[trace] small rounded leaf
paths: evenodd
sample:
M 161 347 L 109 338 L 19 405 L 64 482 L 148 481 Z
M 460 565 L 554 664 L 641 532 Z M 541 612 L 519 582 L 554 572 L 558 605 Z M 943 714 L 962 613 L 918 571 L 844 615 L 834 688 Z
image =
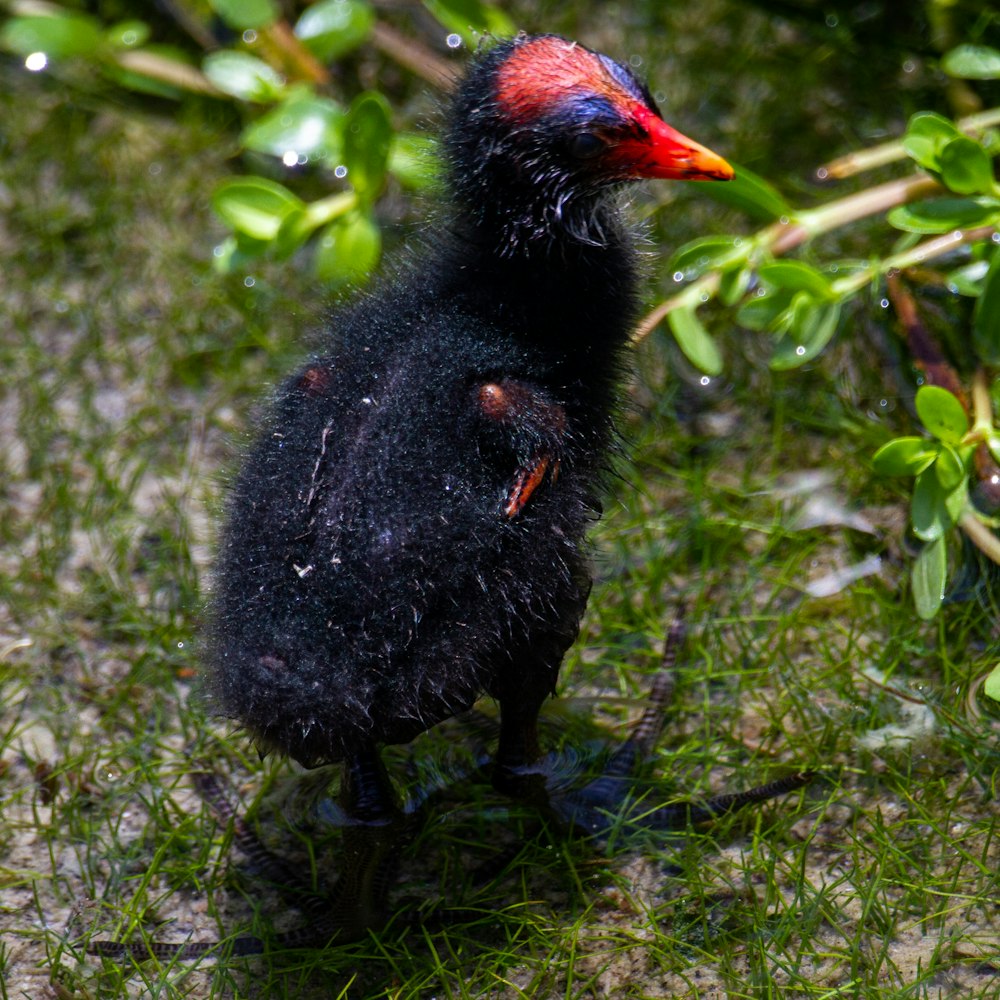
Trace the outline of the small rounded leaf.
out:
M 285 82 L 282 76 L 267 63 L 247 53 L 225 50 L 207 55 L 202 64 L 203 72 L 220 91 L 242 100 L 261 103 L 273 101 L 280 98 L 284 91 Z
M 440 165 L 437 142 L 429 137 L 412 132 L 397 132 L 393 137 L 389 153 L 387 168 L 405 188 L 420 190 L 432 184 L 440 172 Z
M 150 37 L 151 29 L 145 22 L 137 20 L 129 20 L 115 23 L 105 31 L 105 38 L 112 47 L 117 48 L 131 49 L 143 45 Z
M 305 243 L 315 228 L 305 208 L 293 208 L 283 219 L 271 244 L 274 253 L 277 259 L 282 260 L 289 257 Z
M 360 198 L 372 201 L 378 194 L 384 182 L 392 136 L 392 128 L 388 103 L 381 93 L 369 92 L 360 95 L 353 103 L 344 122 L 344 158 L 348 171 L 348 178 Z
M 967 478 L 967 471 L 961 458 L 955 449 L 947 445 L 943 445 L 934 464 L 934 470 L 940 485 L 946 493 L 950 493 L 959 487 Z
M 929 620 L 935 617 L 939 610 L 943 601 L 947 577 L 946 544 L 942 536 L 925 545 L 914 562 L 911 574 L 911 581 L 917 614 L 922 620 Z
M 512 36 L 517 29 L 513 21 L 496 5 L 484 3 L 479 0 L 424 0 L 424 5 L 438 21 L 450 31 L 458 34 L 467 45 L 473 48 L 484 34 L 500 37 Z
M 993 190 L 994 185 L 992 163 L 989 157 L 980 144 L 965 136 L 961 136 L 950 141 L 941 151 L 939 158 L 941 178 L 952 191 L 963 195 L 986 194 Z
M 1000 200 L 990 197 L 972 198 L 942 198 L 896 207 L 889 212 L 887 217 L 890 224 L 901 230 L 921 234 L 940 234 L 959 229 L 990 225 L 1000 220 Z
M 98 50 L 103 42 L 103 32 L 99 22 L 93 18 L 84 15 L 61 14 L 13 17 L 5 21 L 0 29 L 0 46 L 24 57 L 39 52 L 56 59 L 66 57 L 88 55 Z
M 752 330 L 777 329 L 789 311 L 796 293 L 788 288 L 773 288 L 762 286 L 758 292 L 749 298 L 740 308 L 737 313 L 737 323 Z
M 336 287 L 349 283 L 358 283 L 364 280 L 377 263 L 381 252 L 381 234 L 373 218 L 365 212 L 353 211 L 334 221 L 323 230 L 317 245 L 314 268 L 318 277 Z
M 989 260 L 977 259 L 953 269 L 947 275 L 947 287 L 950 292 L 972 298 L 980 298 L 984 290 L 985 280 L 989 266 Z
M 213 193 L 212 204 L 216 213 L 236 231 L 257 240 L 274 240 L 287 215 L 304 208 L 303 202 L 282 185 L 264 178 L 256 177 L 244 177 L 223 182 Z
M 743 298 L 750 286 L 753 276 L 751 268 L 747 267 L 733 267 L 723 272 L 720 277 L 718 294 L 721 302 L 727 306 L 734 306 Z
M 890 441 L 877 450 L 872 459 L 873 468 L 878 474 L 890 476 L 916 476 L 930 466 L 938 456 L 938 447 L 929 447 L 929 443 L 926 439 L 918 437 L 902 437 Z
M 961 135 L 955 124 L 948 119 L 934 112 L 918 112 L 910 118 L 902 143 L 905 152 L 916 162 L 927 169 L 938 170 L 938 159 L 940 152 L 946 144 Z
M 715 342 L 697 316 L 694 307 L 684 306 L 673 310 L 667 315 L 668 323 L 681 350 L 692 364 L 707 375 L 716 376 L 723 371 L 723 359 Z
M 932 541 L 940 537 L 953 526 L 954 521 L 946 504 L 947 492 L 941 487 L 933 467 L 921 473 L 917 478 L 911 502 L 911 521 L 914 532 L 921 540 Z
M 668 270 L 675 274 L 680 274 L 686 279 L 691 280 L 711 269 L 719 268 L 736 260 L 746 259 L 750 250 L 750 242 L 739 237 L 727 236 L 710 236 L 697 239 L 685 245 L 675 253 L 668 265 Z
M 266 254 L 270 246 L 268 241 L 257 240 L 238 232 L 226 237 L 220 245 L 216 247 L 213 256 L 213 267 L 217 272 L 227 274 L 244 269 L 250 265 L 257 259 Z
M 1000 78 L 1000 51 L 992 47 L 972 44 L 964 44 L 956 47 L 944 55 L 941 64 L 945 72 L 954 77 L 969 79 L 993 79 Z
M 835 296 L 829 282 L 817 269 L 803 262 L 794 260 L 784 260 L 762 265 L 758 270 L 759 277 L 771 285 L 809 293 L 812 297 L 831 299 Z
M 230 27 L 239 31 L 264 28 L 278 20 L 280 12 L 278 4 L 273 0 L 210 0 L 210 5 L 215 11 Z
M 294 28 L 294 33 L 321 62 L 329 62 L 337 59 L 357 47 L 367 39 L 375 20 L 375 16 L 370 6 L 358 0 L 321 0 L 306 7 Z
M 248 126 L 240 137 L 245 148 L 284 158 L 292 156 L 336 162 L 342 154 L 341 128 L 344 117 L 342 109 L 331 99 L 297 91 L 285 100 Z
M 837 328 L 841 311 L 839 302 L 816 303 L 806 298 L 807 292 L 798 292 L 799 301 L 793 321 L 779 339 L 772 355 L 770 367 L 775 370 L 789 370 L 804 364 L 817 356 L 829 342 Z
M 954 395 L 942 387 L 933 385 L 924 385 L 918 389 L 915 399 L 917 413 L 923 424 L 932 435 L 942 441 L 951 444 L 958 444 L 969 430 L 969 420 L 964 406 Z
M 998 664 L 987 677 L 983 686 L 983 692 L 989 697 L 1000 702 L 1000 664 Z

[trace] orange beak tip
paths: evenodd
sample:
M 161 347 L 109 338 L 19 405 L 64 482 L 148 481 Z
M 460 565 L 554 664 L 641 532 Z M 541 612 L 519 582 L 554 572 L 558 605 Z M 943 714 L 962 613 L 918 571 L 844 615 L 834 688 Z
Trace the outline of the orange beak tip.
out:
M 684 135 L 644 108 L 643 113 L 636 116 L 647 130 L 652 143 L 651 155 L 647 154 L 646 165 L 649 176 L 671 179 L 728 181 L 736 175 L 733 167 L 719 155 Z

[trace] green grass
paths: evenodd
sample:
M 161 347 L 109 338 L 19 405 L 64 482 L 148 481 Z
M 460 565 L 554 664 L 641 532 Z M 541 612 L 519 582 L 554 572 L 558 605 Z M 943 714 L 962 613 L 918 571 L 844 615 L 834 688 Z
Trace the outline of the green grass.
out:
M 607 853 L 538 831 L 530 814 L 466 784 L 432 810 L 405 857 L 396 918 L 384 932 L 345 947 L 217 961 L 122 963 L 86 954 L 90 938 L 223 939 L 295 928 L 300 916 L 246 867 L 189 782 L 194 761 L 207 760 L 236 787 L 268 844 L 330 882 L 337 840 L 309 818 L 302 776 L 284 762 L 261 762 L 240 736 L 208 715 L 197 694 L 200 632 L 219 499 L 259 397 L 289 367 L 326 305 L 303 271 L 262 266 L 252 288 L 211 272 L 211 243 L 221 233 L 206 207 L 227 123 L 175 122 L 137 103 L 96 101 L 0 65 L 4 228 L 0 249 L 0 422 L 0 997 L 699 998 L 994 997 L 998 962 L 997 715 L 974 715 L 969 685 L 996 660 L 995 609 L 987 592 L 948 606 L 938 623 L 918 622 L 907 597 L 901 497 L 867 474 L 865 461 L 883 437 L 907 424 L 903 413 L 873 416 L 882 397 L 900 401 L 894 373 L 873 369 L 870 344 L 842 342 L 813 372 L 777 377 L 752 367 L 753 346 L 731 336 L 732 372 L 706 391 L 662 341 L 643 346 L 624 430 L 633 450 L 594 539 L 598 584 L 551 710 L 551 739 L 617 738 L 639 712 L 670 616 L 684 603 L 692 629 L 653 774 L 657 797 L 697 797 L 752 785 L 805 766 L 822 771 L 810 789 L 671 839 L 623 838 Z M 798 530 L 795 518 L 805 498 L 789 476 L 824 469 L 832 501 L 872 522 L 873 535 L 834 525 Z M 883 570 L 823 599 L 808 596 L 807 583 L 875 553 Z M 433 735 L 392 756 L 397 776 L 411 753 L 433 774 L 449 754 Z M 523 845 L 490 881 L 475 886 L 469 873 L 523 837 Z M 413 913 L 460 908 L 406 929 Z M 690 225 L 715 226 L 701 202 Z

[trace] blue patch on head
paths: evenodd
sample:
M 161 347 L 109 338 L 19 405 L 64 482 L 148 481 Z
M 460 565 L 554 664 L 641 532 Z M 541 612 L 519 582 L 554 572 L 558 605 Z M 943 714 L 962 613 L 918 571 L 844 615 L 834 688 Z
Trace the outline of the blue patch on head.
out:
M 615 81 L 639 101 L 645 102 L 647 98 L 645 90 L 631 71 L 606 55 L 598 54 L 600 61 Z
M 590 93 L 574 94 L 566 103 L 564 113 L 580 124 L 614 126 L 621 123 L 622 117 L 621 112 L 612 101 L 601 95 Z

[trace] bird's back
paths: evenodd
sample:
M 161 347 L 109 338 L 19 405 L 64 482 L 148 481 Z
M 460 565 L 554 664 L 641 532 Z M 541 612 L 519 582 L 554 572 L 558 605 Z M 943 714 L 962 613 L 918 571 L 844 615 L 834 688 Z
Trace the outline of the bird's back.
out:
M 602 447 L 592 434 L 565 424 L 573 406 L 543 353 L 529 349 L 461 298 L 396 282 L 339 318 L 335 353 L 312 360 L 282 387 L 233 491 L 221 554 L 214 608 L 215 687 L 225 710 L 247 723 L 265 743 L 276 743 L 303 761 L 337 758 L 358 741 L 401 742 L 462 709 L 530 654 L 532 643 L 556 635 L 564 648 L 573 639 L 587 590 L 580 542 L 592 509 L 593 477 Z M 543 451 L 553 457 L 541 487 L 510 500 L 517 478 Z M 497 410 L 496 393 L 521 394 L 506 410 Z

